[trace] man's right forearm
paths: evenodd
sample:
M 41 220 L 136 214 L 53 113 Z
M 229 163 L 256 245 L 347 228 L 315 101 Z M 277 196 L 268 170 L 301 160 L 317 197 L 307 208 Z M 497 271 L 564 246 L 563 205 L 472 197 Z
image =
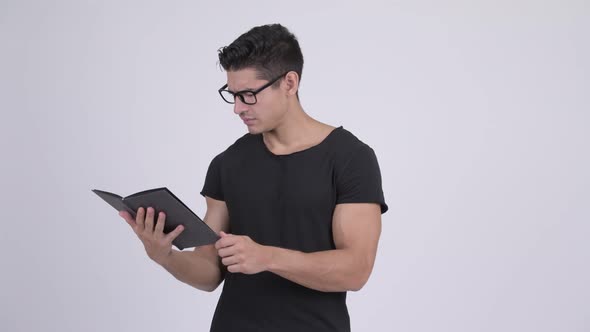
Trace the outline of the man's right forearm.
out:
M 173 250 L 167 260 L 160 264 L 178 280 L 198 289 L 209 292 L 215 290 L 222 280 L 222 272 L 220 269 L 218 258 L 214 248 L 198 248 L 199 251 L 181 251 Z

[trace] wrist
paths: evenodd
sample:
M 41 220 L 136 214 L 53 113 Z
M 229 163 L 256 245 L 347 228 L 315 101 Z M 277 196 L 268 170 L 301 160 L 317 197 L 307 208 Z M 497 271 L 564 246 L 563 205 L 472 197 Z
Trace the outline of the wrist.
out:
M 156 263 L 157 263 L 163 267 L 166 268 L 170 265 L 172 260 L 173 260 L 175 255 L 178 254 L 174 251 L 176 250 L 171 249 L 171 250 L 167 255 L 162 258 L 159 259 Z
M 265 246 L 266 255 L 265 266 L 265 270 L 270 272 L 274 269 L 277 252 L 278 248 L 270 246 Z

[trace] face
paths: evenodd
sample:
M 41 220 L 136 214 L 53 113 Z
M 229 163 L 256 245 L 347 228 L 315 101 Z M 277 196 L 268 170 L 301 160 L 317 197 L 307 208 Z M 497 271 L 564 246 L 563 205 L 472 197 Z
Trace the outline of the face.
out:
M 287 107 L 287 95 L 281 87 L 270 86 L 256 94 L 256 103 L 253 105 L 244 104 L 238 97 L 235 98 L 234 113 L 238 115 L 247 127 L 250 134 L 256 134 L 266 132 L 275 129 L 280 123 L 286 113 Z M 270 81 L 257 78 L 257 73 L 255 69 L 246 68 L 239 71 L 227 71 L 227 89 L 233 92 L 248 90 L 256 90 Z

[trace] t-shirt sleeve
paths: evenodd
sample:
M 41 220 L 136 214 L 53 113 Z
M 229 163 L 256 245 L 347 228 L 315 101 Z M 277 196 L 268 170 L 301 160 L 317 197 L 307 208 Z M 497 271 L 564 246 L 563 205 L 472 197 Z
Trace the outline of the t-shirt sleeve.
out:
M 222 155 L 224 154 L 219 154 L 212 160 L 209 166 L 204 183 L 203 190 L 199 193 L 203 196 L 207 196 L 217 200 L 224 200 L 224 194 L 222 185 L 221 174 L 221 169 Z
M 381 207 L 382 214 L 388 210 L 388 206 L 385 202 L 382 186 L 382 182 L 380 170 L 376 156 L 372 148 L 367 145 L 361 145 L 354 153 L 344 167 L 337 179 L 336 188 L 337 186 L 337 195 L 336 204 L 345 203 L 378 203 Z

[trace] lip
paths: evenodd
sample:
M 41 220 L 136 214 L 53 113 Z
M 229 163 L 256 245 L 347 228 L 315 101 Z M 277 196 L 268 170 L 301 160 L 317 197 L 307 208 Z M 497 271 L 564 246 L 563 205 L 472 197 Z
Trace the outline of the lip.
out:
M 242 118 L 243 122 L 247 125 L 251 125 L 257 120 L 254 118 Z

